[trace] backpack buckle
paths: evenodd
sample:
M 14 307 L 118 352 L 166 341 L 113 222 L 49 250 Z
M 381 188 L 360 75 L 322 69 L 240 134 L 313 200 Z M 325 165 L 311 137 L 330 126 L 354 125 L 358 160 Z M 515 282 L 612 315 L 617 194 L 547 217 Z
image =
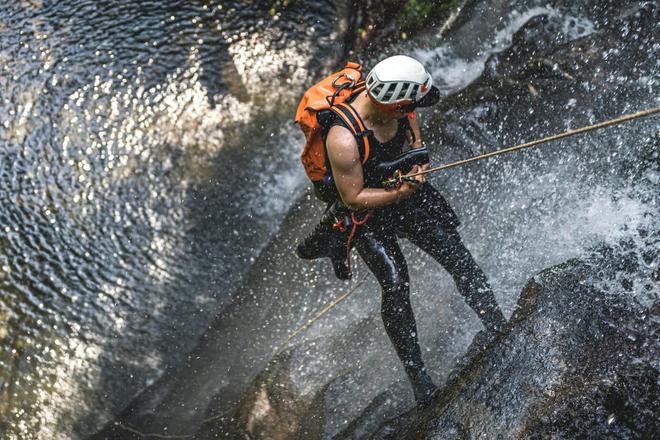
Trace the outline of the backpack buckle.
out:
M 336 90 L 331 96 L 326 98 L 327 101 L 330 106 L 333 106 L 335 98 L 345 89 L 349 88 L 350 89 L 354 87 L 355 83 L 355 79 L 350 75 L 345 73 L 341 73 L 332 81 L 332 85 Z M 338 84 L 336 83 L 344 77 L 349 81 Z
M 332 96 L 325 98 L 331 108 L 335 103 L 335 98 L 340 94 L 342 90 L 347 89 L 352 89 L 355 84 L 355 79 L 350 75 L 346 73 L 340 73 L 332 82 L 332 86 L 336 89 Z M 337 81 L 345 77 L 349 81 L 337 85 Z
M 334 88 L 338 88 L 342 90 L 347 87 L 353 88 L 355 84 L 355 80 L 351 75 L 344 73 L 342 73 L 336 77 L 332 82 L 333 89 Z M 345 82 L 338 85 L 337 82 L 343 77 L 344 77 L 349 80 L 347 81 L 349 82 Z

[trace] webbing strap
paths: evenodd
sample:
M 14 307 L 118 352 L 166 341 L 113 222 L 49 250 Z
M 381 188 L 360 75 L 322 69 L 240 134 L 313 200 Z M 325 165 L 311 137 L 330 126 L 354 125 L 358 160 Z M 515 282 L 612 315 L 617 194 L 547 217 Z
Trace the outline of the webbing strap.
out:
M 370 217 L 372 213 L 371 209 L 364 216 L 361 221 L 355 212 L 351 212 L 351 229 L 348 235 L 346 245 L 346 259 L 348 267 L 348 272 L 352 277 L 352 271 L 351 267 L 350 260 L 351 243 L 357 232 L 359 226 L 364 225 Z M 332 228 L 340 230 L 342 232 L 347 232 L 348 230 L 344 218 L 332 225 Z
M 358 113 L 348 103 L 341 103 L 332 107 L 331 110 L 335 112 L 345 123 L 353 133 L 357 141 L 362 145 L 363 156 L 362 163 L 364 164 L 368 159 L 370 151 L 370 144 L 368 136 L 372 132 L 366 129 L 364 123 Z

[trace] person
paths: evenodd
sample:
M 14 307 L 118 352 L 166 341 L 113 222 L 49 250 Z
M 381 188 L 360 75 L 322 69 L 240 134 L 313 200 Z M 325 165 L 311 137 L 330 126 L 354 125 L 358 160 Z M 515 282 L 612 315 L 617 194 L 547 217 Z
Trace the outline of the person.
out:
M 432 106 L 438 102 L 441 92 L 433 85 L 431 75 L 418 60 L 404 55 L 398 55 L 384 59 L 374 66 L 367 76 L 365 90 L 346 101 L 368 131 L 370 151 L 367 161 L 363 163 L 364 154 L 355 135 L 335 113 L 327 111 L 318 114 L 318 119 L 323 120 L 328 177 L 315 183 L 317 196 L 330 204 L 339 205 L 353 213 L 369 213 L 368 218 L 358 229 L 351 243 L 378 281 L 382 292 L 381 314 L 384 327 L 411 383 L 416 401 L 423 404 L 429 402 L 437 389 L 425 367 L 418 342 L 416 323 L 410 300 L 408 267 L 397 238 L 405 238 L 431 256 L 450 273 L 459 291 L 481 320 L 487 331 L 495 335 L 506 323 L 485 275 L 464 245 L 458 232 L 459 220 L 447 202 L 423 175 L 412 175 L 429 168 L 428 162 L 414 165 L 395 188 L 385 188 L 377 169 L 380 163 L 395 160 L 407 149 L 423 148 L 418 122 L 413 115 L 416 108 Z M 346 253 L 332 252 L 327 219 L 324 219 L 311 235 L 298 246 L 298 255 L 304 258 L 331 257 L 339 278 L 348 278 Z

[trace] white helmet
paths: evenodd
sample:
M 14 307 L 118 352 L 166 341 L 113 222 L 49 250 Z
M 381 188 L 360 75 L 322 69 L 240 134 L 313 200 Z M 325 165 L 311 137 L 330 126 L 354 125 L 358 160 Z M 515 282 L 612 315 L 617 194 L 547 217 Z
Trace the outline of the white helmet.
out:
M 438 102 L 440 95 L 439 90 L 433 86 L 433 81 L 430 74 L 418 60 L 402 55 L 397 55 L 382 60 L 371 70 L 366 79 L 366 88 L 372 99 L 381 104 L 413 104 L 418 107 L 427 107 Z

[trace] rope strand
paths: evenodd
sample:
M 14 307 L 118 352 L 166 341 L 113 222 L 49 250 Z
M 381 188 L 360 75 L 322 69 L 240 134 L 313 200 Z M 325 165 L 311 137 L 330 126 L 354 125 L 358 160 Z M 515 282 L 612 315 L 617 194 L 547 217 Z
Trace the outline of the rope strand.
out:
M 629 121 L 656 114 L 660 112 L 660 107 L 650 109 L 646 110 L 587 126 L 546 137 L 503 149 L 494 151 L 477 156 L 447 164 L 435 167 L 406 176 L 407 177 L 413 177 L 429 173 L 443 170 L 471 163 L 476 161 L 532 147 L 541 144 L 565 138 Z
M 278 352 L 285 348 L 292 339 L 317 321 L 330 311 L 330 310 L 350 296 L 366 279 L 368 275 L 368 272 L 363 275 L 361 279 L 346 292 L 334 300 L 320 311 L 312 318 L 310 319 L 303 325 L 289 336 Z

